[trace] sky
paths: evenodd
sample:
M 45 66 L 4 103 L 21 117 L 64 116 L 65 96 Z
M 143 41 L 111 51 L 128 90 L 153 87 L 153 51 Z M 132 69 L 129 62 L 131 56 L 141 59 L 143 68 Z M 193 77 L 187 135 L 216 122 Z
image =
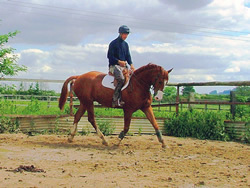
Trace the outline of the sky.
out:
M 132 31 L 126 40 L 129 45 L 134 67 L 138 68 L 151 62 L 161 66 L 166 70 L 174 68 L 171 73 L 169 83 L 224 81 L 250 81 L 250 0 L 198 0 L 133 0 L 122 1 L 118 0 L 43 0 L 0 0 L 0 35 L 17 30 L 21 32 L 17 36 L 9 40 L 8 45 L 16 49 L 15 53 L 19 56 L 18 64 L 28 66 L 28 71 L 20 73 L 15 78 L 25 78 L 48 79 L 66 80 L 69 76 L 82 74 L 93 70 L 107 73 L 108 69 L 107 51 L 109 43 L 118 36 L 118 27 L 126 24 Z M 212 88 L 206 87 L 196 87 L 196 92 L 206 92 L 213 90 L 222 90 L 226 87 L 216 87 Z

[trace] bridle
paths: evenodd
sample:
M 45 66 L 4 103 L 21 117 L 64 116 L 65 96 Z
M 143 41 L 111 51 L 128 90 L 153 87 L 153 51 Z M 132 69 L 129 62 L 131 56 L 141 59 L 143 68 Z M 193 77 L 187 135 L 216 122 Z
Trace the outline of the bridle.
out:
M 150 89 L 148 90 L 153 90 L 154 92 L 155 86 L 155 85 L 160 78 L 162 78 L 162 67 L 161 69 L 161 73 L 158 73 L 153 83 L 151 84 L 146 83 L 144 80 L 140 79 L 138 79 L 136 75 L 133 73 L 132 73 L 131 77 L 134 76 L 136 81 L 138 82 L 136 83 L 140 83 L 138 84 L 142 86 L 146 86 Z M 131 85 L 131 91 L 133 90 L 132 86 L 132 82 Z
M 154 89 L 155 87 L 155 85 L 159 79 L 161 75 L 162 74 L 158 73 L 157 77 L 156 77 L 154 82 L 151 86 L 151 89 Z

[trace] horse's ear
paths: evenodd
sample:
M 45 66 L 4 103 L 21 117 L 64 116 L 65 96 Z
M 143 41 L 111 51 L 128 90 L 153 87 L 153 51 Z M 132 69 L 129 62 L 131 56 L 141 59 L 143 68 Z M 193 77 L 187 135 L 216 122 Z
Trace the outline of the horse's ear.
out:
M 169 74 L 173 69 L 173 68 L 167 71 Z

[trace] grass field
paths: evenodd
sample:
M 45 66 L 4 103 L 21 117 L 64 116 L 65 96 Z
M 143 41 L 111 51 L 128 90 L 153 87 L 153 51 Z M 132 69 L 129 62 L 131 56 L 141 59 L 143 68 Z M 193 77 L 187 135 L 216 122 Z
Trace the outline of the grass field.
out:
M 30 115 L 58 115 L 69 114 L 69 102 L 66 103 L 65 106 L 64 110 L 62 112 L 58 107 L 58 102 L 56 101 L 45 101 L 36 99 L 26 100 L 9 100 L 4 99 L 0 100 L 0 108 L 1 106 L 0 113 L 3 114 L 7 114 Z M 123 110 L 121 109 L 103 108 L 95 108 L 95 112 L 96 116 L 123 116 Z M 175 106 L 171 106 L 166 107 L 155 107 L 153 108 L 155 116 L 159 118 L 167 118 L 176 111 Z M 230 106 L 228 105 L 221 105 L 220 107 L 217 105 L 194 105 L 193 108 L 194 109 L 201 111 L 208 110 L 216 110 L 216 111 L 220 110 L 226 113 L 226 112 L 230 112 Z M 133 117 L 145 117 L 144 113 L 142 111 L 138 111 L 133 114 Z M 186 105 L 180 105 L 179 109 L 181 110 L 179 111 L 184 111 L 188 110 L 188 105 L 184 104 Z M 79 102 L 75 101 L 74 104 L 79 104 Z M 74 113 L 78 110 L 74 108 Z

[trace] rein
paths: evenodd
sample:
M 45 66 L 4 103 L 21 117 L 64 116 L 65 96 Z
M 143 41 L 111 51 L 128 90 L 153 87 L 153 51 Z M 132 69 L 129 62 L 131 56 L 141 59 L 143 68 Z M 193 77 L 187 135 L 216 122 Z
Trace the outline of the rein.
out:
M 133 73 L 131 76 L 131 77 L 134 76 L 136 81 L 138 81 L 136 82 L 140 84 L 138 85 L 144 85 L 149 86 L 149 91 L 150 89 L 154 90 L 155 85 L 159 78 L 160 78 L 161 74 L 159 72 L 157 76 L 158 77 L 156 77 L 154 82 L 151 84 L 146 83 L 146 82 L 141 79 L 138 79 L 136 75 Z M 131 93 L 133 90 L 132 85 L 132 81 L 131 83 L 131 87 L 130 85 L 131 89 Z

